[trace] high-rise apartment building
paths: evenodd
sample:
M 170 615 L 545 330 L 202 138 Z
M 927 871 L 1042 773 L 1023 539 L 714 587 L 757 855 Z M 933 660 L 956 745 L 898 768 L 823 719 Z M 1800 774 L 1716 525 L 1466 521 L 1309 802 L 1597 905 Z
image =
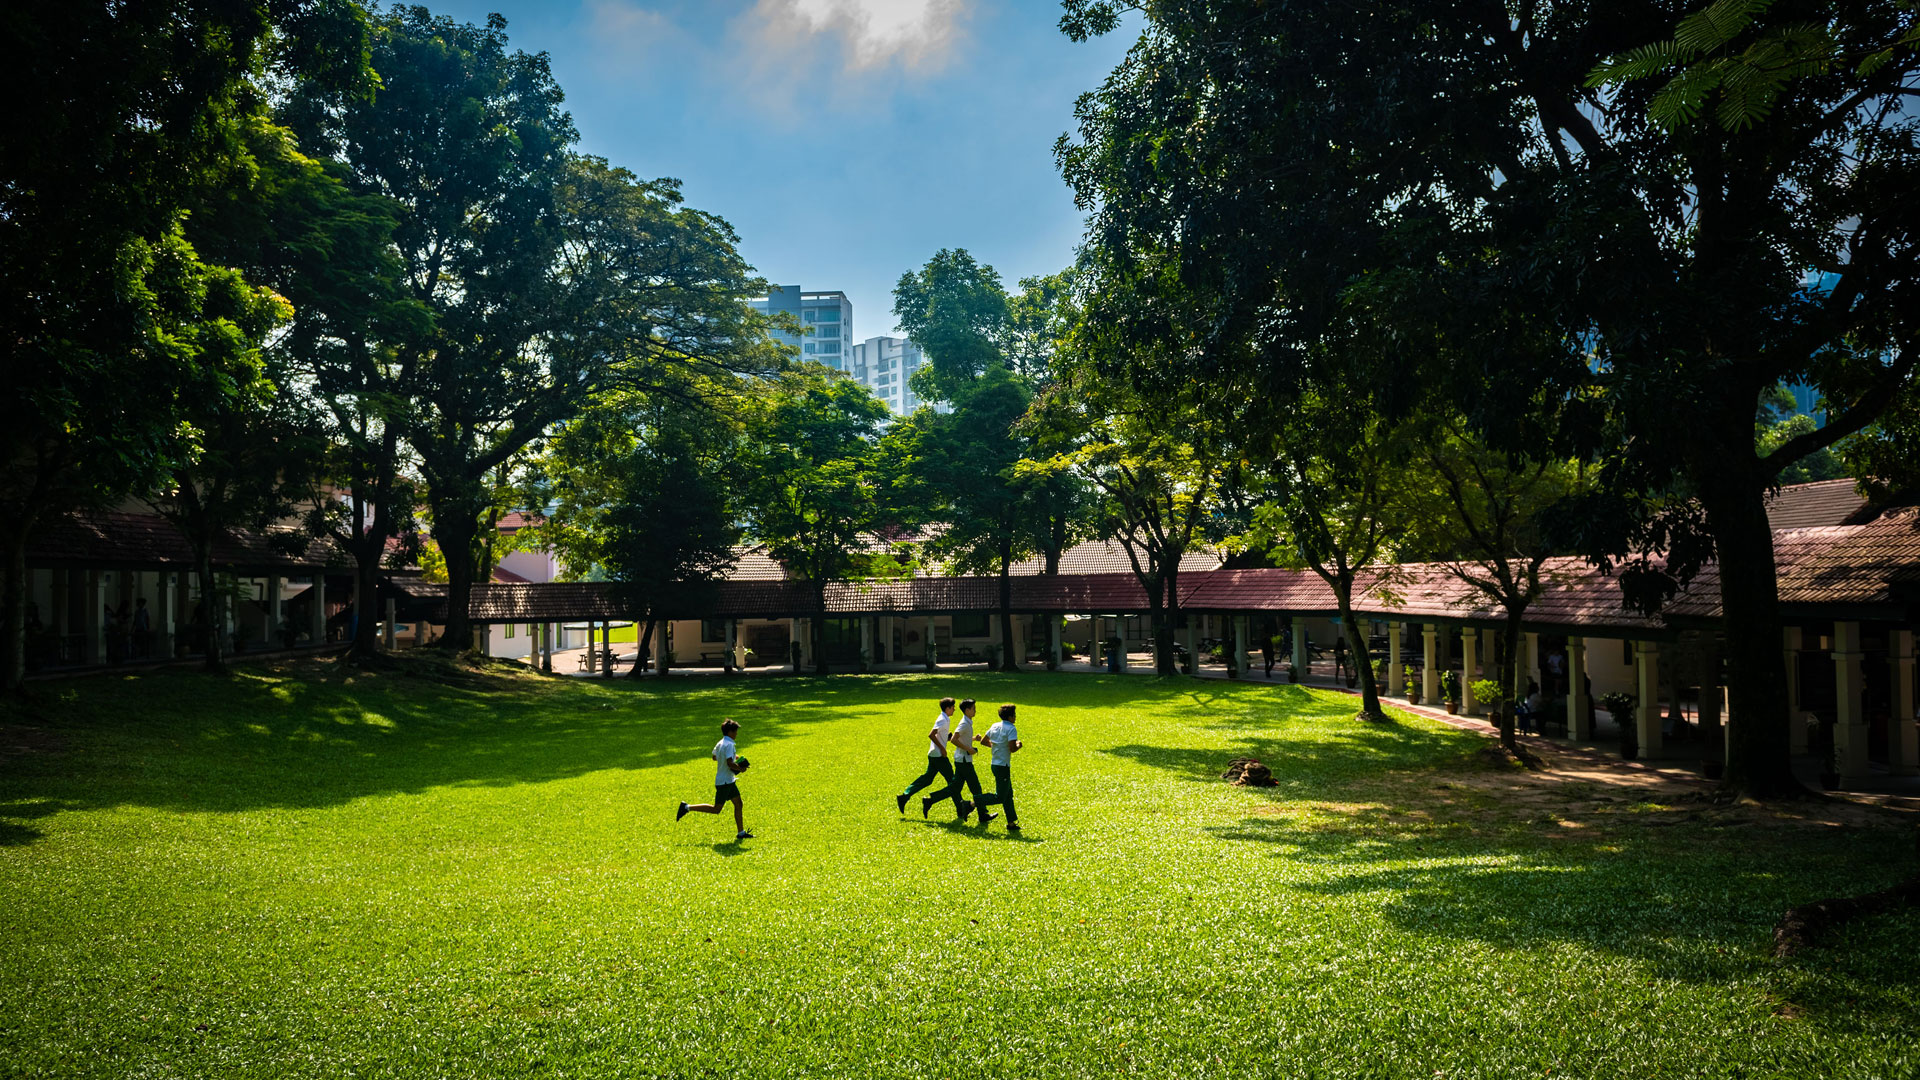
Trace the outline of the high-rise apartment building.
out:
M 850 376 L 866 385 L 898 415 L 909 413 L 923 403 L 908 386 L 908 377 L 925 363 L 925 357 L 920 348 L 908 339 L 886 336 L 871 338 L 852 346 L 846 370 Z
M 846 372 L 849 346 L 853 345 L 852 306 L 843 291 L 803 292 L 798 285 L 776 286 L 771 295 L 765 298 L 747 301 L 750 306 L 763 313 L 788 312 L 813 332 L 804 336 L 778 332 L 775 336 L 780 342 L 799 348 L 803 359 L 815 361 Z

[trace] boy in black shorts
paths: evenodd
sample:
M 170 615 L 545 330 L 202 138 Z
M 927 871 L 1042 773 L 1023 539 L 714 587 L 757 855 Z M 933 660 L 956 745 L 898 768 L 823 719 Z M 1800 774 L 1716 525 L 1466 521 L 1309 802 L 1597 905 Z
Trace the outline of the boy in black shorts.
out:
M 734 736 L 740 727 L 735 721 L 727 720 L 721 726 L 723 738 L 717 743 L 711 755 L 718 763 L 715 785 L 715 798 L 712 804 L 689 805 L 686 801 L 678 803 L 676 822 L 690 812 L 717 814 L 728 802 L 732 803 L 737 829 L 736 840 L 743 840 L 754 836 L 744 828 L 743 804 L 737 784 L 737 776 L 746 769 L 745 760 L 737 757 Z

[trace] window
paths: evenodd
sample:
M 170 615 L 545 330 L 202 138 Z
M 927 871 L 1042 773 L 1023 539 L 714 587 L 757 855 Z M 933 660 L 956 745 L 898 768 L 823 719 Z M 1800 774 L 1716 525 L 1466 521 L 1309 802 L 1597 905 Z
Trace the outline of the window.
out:
M 807 310 L 803 312 L 803 320 L 810 323 L 816 321 L 816 312 L 813 310 Z
M 810 355 L 816 353 L 817 347 L 815 343 L 811 342 L 804 343 L 804 353 Z
M 703 643 L 726 642 L 726 620 L 716 619 L 702 619 L 701 624 L 701 639 Z
M 954 615 L 952 621 L 954 637 L 969 638 L 984 638 L 990 636 L 989 615 L 984 614 L 974 614 Z
M 820 325 L 817 330 L 817 336 L 823 338 L 837 338 L 841 337 L 839 325 Z
M 823 322 L 837 323 L 841 321 L 841 311 L 836 307 L 819 309 L 818 316 L 818 321 Z
M 822 354 L 839 354 L 841 350 L 839 342 L 825 342 L 820 343 L 818 351 Z
M 511 641 L 515 636 L 515 624 L 508 623 L 504 627 L 504 638 Z

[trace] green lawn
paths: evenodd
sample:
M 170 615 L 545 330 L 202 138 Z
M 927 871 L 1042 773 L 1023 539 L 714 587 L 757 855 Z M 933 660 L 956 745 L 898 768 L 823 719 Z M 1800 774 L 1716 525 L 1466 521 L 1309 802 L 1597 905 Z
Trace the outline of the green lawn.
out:
M 666 1076 L 1097 1077 L 1904 1077 L 1920 1073 L 1920 913 L 1879 917 L 1787 962 L 1768 957 L 1770 927 L 1787 904 L 1881 887 L 1912 872 L 1912 838 L 1887 827 L 1780 825 L 1624 799 L 1582 817 L 1503 805 L 1475 737 L 1423 720 L 1362 727 L 1348 699 L 1287 687 L 1048 674 L 616 682 L 343 674 L 330 666 L 241 671 L 225 683 L 182 673 L 39 686 L 40 701 L 0 714 L 0 1077 Z M 918 769 L 934 699 L 946 693 L 1021 702 L 1021 837 L 896 814 L 892 797 Z M 721 718 L 734 717 L 755 767 L 742 781 L 754 840 L 734 845 L 730 817 L 673 818 L 674 803 L 708 796 Z M 1216 779 L 1229 758 L 1251 751 L 1274 767 L 1279 787 L 1248 791 Z

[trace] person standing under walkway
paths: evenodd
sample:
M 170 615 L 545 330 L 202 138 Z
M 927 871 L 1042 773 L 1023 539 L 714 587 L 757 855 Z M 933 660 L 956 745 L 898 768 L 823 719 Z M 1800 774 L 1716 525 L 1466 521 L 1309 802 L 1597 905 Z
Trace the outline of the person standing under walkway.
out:
M 715 795 L 713 803 L 690 805 L 684 801 L 678 804 L 676 823 L 688 813 L 716 814 L 731 801 L 736 822 L 736 840 L 753 839 L 753 834 L 745 829 L 742 800 L 738 789 L 737 776 L 747 770 L 748 764 L 745 758 L 737 756 L 735 738 L 740 725 L 731 720 L 725 720 L 721 726 L 722 738 L 716 745 L 711 755 L 718 763 L 715 781 Z
M 1337 680 L 1347 674 L 1347 649 L 1346 636 L 1344 631 L 1336 636 L 1333 647 L 1334 661 L 1334 675 Z
M 999 720 L 985 733 L 985 740 L 991 748 L 990 767 L 995 780 L 995 791 L 978 797 L 977 802 L 984 816 L 986 806 L 991 804 L 999 805 L 1006 816 L 1006 827 L 1009 832 L 1021 832 L 1013 799 L 1013 785 L 1010 772 L 1010 755 L 1023 747 L 1015 726 L 1015 705 L 1005 704 L 998 709 Z M 983 823 L 991 818 L 983 817 Z
M 955 700 L 951 697 L 943 697 L 939 704 L 940 712 L 928 734 L 930 744 L 925 771 L 895 798 L 898 810 L 903 816 L 908 801 L 915 793 L 931 785 L 936 776 L 944 777 L 947 783 L 947 792 L 952 794 L 954 773 L 946 755 L 951 717 L 955 707 Z M 923 818 L 930 808 L 930 804 L 923 801 Z M 954 794 L 957 803 L 959 797 Z
M 1275 646 L 1274 637 L 1270 635 L 1263 635 L 1261 645 L 1261 654 L 1265 670 L 1265 677 L 1270 680 L 1275 662 Z

